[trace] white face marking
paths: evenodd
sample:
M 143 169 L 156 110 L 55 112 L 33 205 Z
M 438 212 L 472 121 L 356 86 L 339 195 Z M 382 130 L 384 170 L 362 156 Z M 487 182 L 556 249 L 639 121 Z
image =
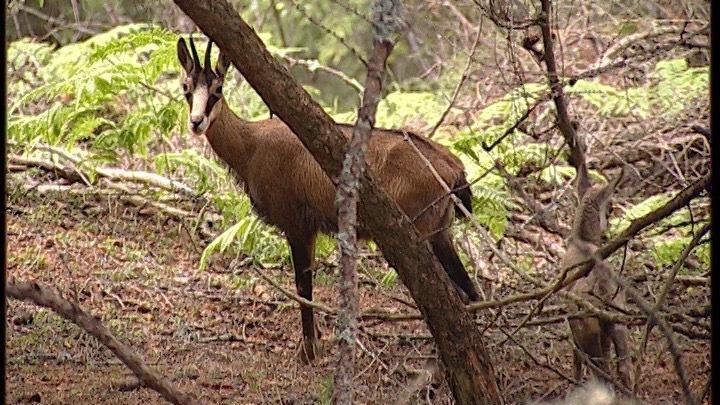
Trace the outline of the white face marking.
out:
M 209 120 L 205 113 L 206 106 L 209 98 L 208 87 L 203 85 L 195 88 L 192 95 L 192 105 L 188 122 L 189 130 L 193 133 L 199 135 L 203 134 L 207 128 Z

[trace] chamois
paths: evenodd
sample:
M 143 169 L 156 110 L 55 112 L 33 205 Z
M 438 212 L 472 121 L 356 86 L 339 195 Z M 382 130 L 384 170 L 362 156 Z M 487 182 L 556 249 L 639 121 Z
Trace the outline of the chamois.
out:
M 577 177 L 577 190 L 579 203 L 570 236 L 567 240 L 568 246 L 565 255 L 561 261 L 561 268 L 567 268 L 590 259 L 595 252 L 608 225 L 607 220 L 611 196 L 623 175 L 622 171 L 617 178 L 606 185 L 591 186 L 586 167 L 581 164 Z M 604 372 L 609 373 L 608 361 L 610 344 L 613 343 L 618 360 L 617 371 L 623 384 L 630 388 L 630 362 L 627 344 L 627 329 L 625 325 L 603 320 L 593 316 L 583 318 L 569 319 L 569 325 L 576 345 L 584 353 Z M 613 269 L 604 261 L 595 259 L 593 267 L 587 276 L 576 281 L 571 285 L 570 290 L 577 293 L 581 293 L 583 297 L 593 298 L 592 302 L 598 305 L 610 304 L 621 309 L 626 308 L 626 299 L 624 291 L 612 276 Z M 575 378 L 579 381 L 582 373 L 583 359 L 579 353 L 573 351 Z M 579 309 L 574 303 L 568 306 L 573 313 Z
M 208 41 L 203 68 L 191 36 L 189 52 L 184 39 L 180 38 L 177 45 L 178 59 L 184 70 L 182 81 L 185 97 L 190 107 L 188 126 L 192 134 L 205 136 L 217 156 L 227 165 L 247 194 L 255 211 L 264 222 L 275 226 L 284 233 L 290 247 L 297 291 L 301 297 L 312 301 L 312 274 L 316 236 L 319 232 L 330 234 L 337 232 L 337 211 L 335 205 L 335 186 L 290 128 L 281 119 L 273 118 L 252 122 L 239 118 L 229 107 L 223 97 L 222 86 L 230 64 L 221 51 L 214 71 L 210 61 L 212 42 Z M 400 131 L 374 128 L 366 155 L 368 169 L 386 192 L 396 201 L 407 216 L 413 219 L 418 232 L 427 237 L 437 258 L 456 286 L 469 300 L 477 301 L 479 296 L 452 243 L 448 227 L 456 211 L 450 198 Z M 416 134 L 408 134 L 416 146 L 430 162 L 467 209 L 471 211 L 471 193 L 462 162 L 443 146 Z M 301 358 L 311 362 L 315 357 L 318 331 L 315 326 L 312 308 L 301 307 L 303 339 Z M 353 126 L 338 124 L 338 128 L 347 138 L 351 136 Z M 366 240 L 369 236 L 361 221 L 358 227 L 358 238 Z

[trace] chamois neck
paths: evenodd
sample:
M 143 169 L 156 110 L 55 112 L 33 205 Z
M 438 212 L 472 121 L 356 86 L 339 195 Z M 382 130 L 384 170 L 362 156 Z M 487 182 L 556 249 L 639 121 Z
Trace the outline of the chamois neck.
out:
M 237 116 L 229 107 L 223 98 L 218 103 L 219 110 L 217 116 L 213 121 L 206 131 L 206 136 L 213 150 L 221 160 L 227 164 L 236 174 L 244 180 L 246 177 L 246 168 L 247 162 L 255 149 L 255 135 L 251 127 L 251 123 Z

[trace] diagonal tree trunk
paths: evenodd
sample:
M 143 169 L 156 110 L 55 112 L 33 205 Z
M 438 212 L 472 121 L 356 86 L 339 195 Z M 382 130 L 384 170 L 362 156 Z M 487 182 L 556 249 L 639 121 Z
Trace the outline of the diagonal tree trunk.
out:
M 474 323 L 472 314 L 467 311 L 443 269 L 431 250 L 428 242 L 420 238 L 410 221 L 372 178 L 368 172 L 360 174 L 360 193 L 359 216 L 388 261 L 394 268 L 416 302 L 434 337 L 446 372 L 446 377 L 457 404 L 500 404 L 501 400 L 492 365 L 484 346 L 480 332 Z M 331 118 L 294 80 L 283 66 L 269 53 L 256 33 L 238 14 L 226 0 L 174 0 L 177 5 L 217 44 L 271 109 L 277 115 L 290 127 L 336 185 L 342 168 L 342 159 L 348 143 Z

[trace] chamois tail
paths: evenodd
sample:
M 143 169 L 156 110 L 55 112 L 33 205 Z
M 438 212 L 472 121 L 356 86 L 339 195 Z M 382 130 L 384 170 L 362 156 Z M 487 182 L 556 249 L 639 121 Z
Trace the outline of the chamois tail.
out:
M 463 174 L 455 183 L 453 187 L 453 194 L 459 198 L 462 204 L 468 212 L 472 214 L 472 194 L 470 186 L 467 181 L 467 180 Z M 455 212 L 456 216 L 464 220 L 467 220 L 467 218 L 460 208 L 461 207 L 455 206 Z

